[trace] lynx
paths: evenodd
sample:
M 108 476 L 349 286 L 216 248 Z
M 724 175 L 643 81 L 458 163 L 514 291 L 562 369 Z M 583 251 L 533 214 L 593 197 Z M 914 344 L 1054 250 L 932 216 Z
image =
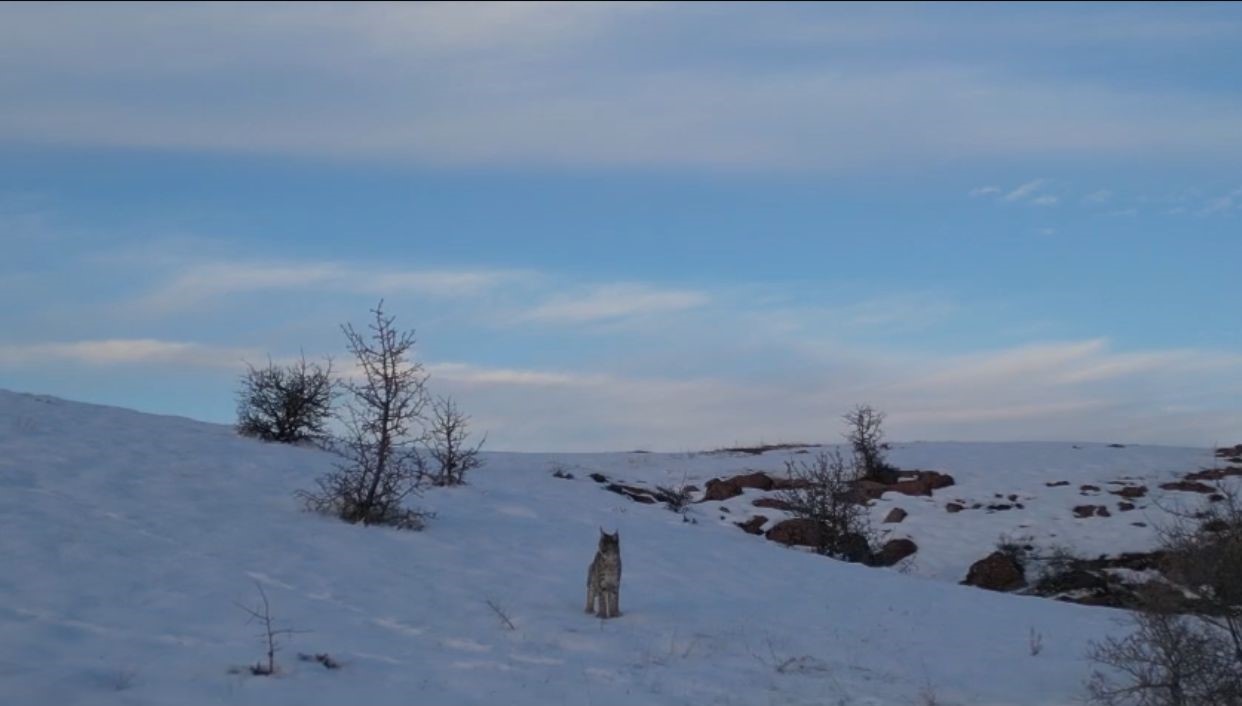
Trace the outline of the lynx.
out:
M 590 613 L 594 612 L 597 617 L 606 619 L 620 616 L 619 603 L 619 588 L 621 577 L 621 561 L 619 543 L 619 531 L 611 535 L 604 532 L 601 527 L 598 550 L 590 566 L 587 581 L 587 601 L 585 612 Z

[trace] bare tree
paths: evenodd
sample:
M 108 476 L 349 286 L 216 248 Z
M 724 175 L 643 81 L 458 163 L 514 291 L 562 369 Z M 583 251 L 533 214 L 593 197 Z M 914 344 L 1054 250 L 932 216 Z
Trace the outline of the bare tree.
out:
M 1136 631 L 1122 639 L 1112 638 L 1093 644 L 1088 657 L 1112 670 L 1112 674 L 1096 671 L 1087 687 L 1092 700 L 1106 706 L 1132 705 L 1143 706 L 1234 706 L 1242 702 L 1242 506 L 1237 491 L 1218 485 L 1219 498 L 1197 513 L 1169 510 L 1175 519 L 1159 530 L 1164 577 L 1176 585 L 1150 584 L 1140 595 L 1141 609 L 1133 614 Z
M 351 523 L 386 524 L 413 529 L 422 528 L 423 514 L 402 507 L 403 500 L 416 490 L 424 474 L 424 461 L 416 445 L 426 439 L 421 429 L 428 400 L 426 388 L 427 376 L 421 364 L 410 358 L 416 341 L 412 331 L 400 332 L 393 326 L 394 318 L 383 313 L 381 301 L 374 310 L 369 336 L 358 332 L 349 323 L 341 326 L 355 360 L 359 378 L 344 384 L 350 398 L 339 416 L 346 433 L 334 441 L 333 448 L 343 459 L 335 471 L 317 479 L 318 491 L 300 492 L 309 509 L 334 514 Z
M 810 520 L 816 524 L 817 553 L 854 562 L 867 562 L 871 560 L 874 536 L 866 506 L 857 502 L 855 485 L 862 471 L 854 460 L 849 461 L 835 448 L 829 451 L 820 451 L 811 462 L 790 460 L 786 462 L 786 470 L 793 482 L 788 489 L 781 491 L 781 498 L 795 517 Z
M 438 397 L 433 404 L 427 442 L 428 453 L 437 466 L 432 475 L 433 484 L 441 486 L 462 485 L 466 473 L 483 465 L 483 460 L 479 454 L 487 436 L 479 440 L 477 444 L 471 445 L 469 438 L 470 417 L 461 412 L 454 401 L 448 397 Z
M 332 374 L 332 362 L 329 358 L 322 364 L 308 362 L 303 354 L 297 362 L 287 366 L 278 366 L 269 359 L 266 367 L 257 368 L 247 362 L 247 372 L 241 376 L 241 387 L 238 393 L 238 420 L 236 426 L 239 433 L 268 441 L 295 443 L 323 438 L 325 434 L 325 426 L 331 415 L 331 407 L 336 394 L 336 386 Z
M 249 617 L 248 622 L 257 622 L 262 630 L 260 637 L 266 646 L 266 663 L 261 661 L 249 667 L 250 672 L 257 676 L 267 676 L 274 675 L 278 669 L 274 658 L 279 649 L 279 641 L 281 637 L 291 635 L 297 632 L 291 629 L 275 627 L 275 623 L 271 613 L 268 597 L 260 584 L 256 581 L 255 585 L 259 593 L 261 601 L 257 607 L 253 608 L 241 604 L 237 604 Z
M 887 483 L 892 481 L 893 469 L 886 461 L 884 455 L 884 437 L 882 425 L 886 415 L 866 404 L 857 406 L 843 416 L 848 428 L 844 435 L 852 447 L 855 458 L 864 478 Z
M 1221 653 L 1219 640 L 1199 629 L 1192 618 L 1172 613 L 1148 610 L 1134 614 L 1137 631 L 1123 638 L 1109 638 L 1091 645 L 1087 656 L 1098 664 L 1111 668 L 1112 674 L 1097 670 L 1092 675 L 1087 685 L 1089 697 L 1093 702 L 1107 706 L 1230 706 L 1237 705 L 1236 678 L 1230 673 L 1237 667 Z

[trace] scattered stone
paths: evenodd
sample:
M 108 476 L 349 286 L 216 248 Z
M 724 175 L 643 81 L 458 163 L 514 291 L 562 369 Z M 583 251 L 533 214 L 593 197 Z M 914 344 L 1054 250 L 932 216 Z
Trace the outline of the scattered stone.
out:
M 706 482 L 705 494 L 701 501 L 720 501 L 741 495 L 744 488 L 749 488 L 767 491 L 773 489 L 775 483 L 773 478 L 762 472 L 757 472 L 724 479 L 712 479 Z
M 606 486 L 606 490 L 625 496 L 637 502 L 645 504 L 653 504 L 657 502 L 657 499 L 652 491 L 642 488 L 613 483 Z
M 1118 507 L 1120 511 L 1124 512 L 1131 511 L 1135 509 L 1135 505 L 1132 503 L 1123 501 L 1118 503 Z
M 1109 492 L 1111 493 L 1127 499 L 1132 499 L 1144 497 L 1148 493 L 1148 488 L 1145 486 L 1129 486 L 1119 490 L 1111 491 Z
M 812 520 L 803 518 L 786 519 L 775 525 L 764 534 L 767 539 L 787 545 L 808 546 L 813 547 L 820 546 L 824 531 L 821 525 Z
M 761 528 L 769 519 L 762 515 L 756 515 L 744 522 L 733 523 L 749 534 L 755 535 L 759 535 L 763 534 Z
M 1013 557 L 1003 552 L 997 551 L 974 563 L 970 568 L 963 584 L 996 591 L 1013 591 L 1026 585 L 1023 569 Z
M 1101 505 L 1080 505 L 1073 508 L 1074 515 L 1078 518 L 1085 518 L 1094 516 L 1107 517 L 1111 516 L 1107 508 Z
M 1207 469 L 1185 475 L 1185 479 L 1191 481 L 1218 480 L 1231 476 L 1242 476 L 1242 467 L 1225 467 L 1227 468 Z
M 792 506 L 788 502 L 778 498 L 766 497 L 761 497 L 752 501 L 752 504 L 757 507 L 775 509 L 788 512 L 792 510 Z
M 883 523 L 901 523 L 908 515 L 907 511 L 901 508 L 893 508 L 888 514 L 883 521 Z
M 552 473 L 552 476 L 559 479 L 568 479 L 572 480 L 575 476 L 571 473 L 563 470 L 564 469 L 558 469 Z
M 1057 481 L 1053 482 L 1047 482 L 1044 484 L 1048 487 L 1053 487 L 1068 486 L 1070 483 L 1067 481 Z
M 958 503 L 952 502 L 947 504 L 946 504 L 945 508 L 948 513 L 956 513 L 960 512 L 965 509 L 963 505 Z
M 1242 443 L 1231 447 L 1223 447 L 1216 449 L 1215 454 L 1218 457 L 1226 458 L 1227 457 L 1242 457 Z M 1236 462 L 1242 462 L 1242 461 L 1233 461 Z
M 608 480 L 606 476 L 597 472 L 593 472 L 589 476 L 592 480 L 598 483 L 604 483 Z
M 1011 494 L 1007 496 L 1007 498 L 1010 502 L 1016 502 L 1018 498 L 1018 494 Z
M 1166 483 L 1160 485 L 1160 489 L 1210 494 L 1216 491 L 1214 488 L 1201 482 L 1185 480 Z
M 1004 511 L 1009 510 L 1014 506 L 1010 504 L 992 504 L 987 506 L 987 510 L 992 511 Z
M 871 562 L 871 566 L 886 567 L 893 566 L 907 557 L 916 553 L 918 549 L 917 545 L 909 539 L 902 538 L 891 540 L 884 545 L 879 552 L 874 555 Z
M 1121 444 L 1117 444 L 1116 443 L 1112 444 L 1109 444 L 1108 447 L 1111 448 L 1125 448 L 1125 445 Z
M 1101 490 L 1098 486 L 1088 484 L 1080 485 L 1080 491 L 1084 494 L 1088 492 L 1098 492 Z

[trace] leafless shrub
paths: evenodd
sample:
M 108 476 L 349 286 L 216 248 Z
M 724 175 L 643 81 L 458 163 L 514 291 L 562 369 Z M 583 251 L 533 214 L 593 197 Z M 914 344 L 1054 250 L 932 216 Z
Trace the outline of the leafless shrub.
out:
M 256 581 L 255 585 L 259 593 L 261 601 L 256 607 L 252 608 L 242 604 L 237 604 L 249 617 L 247 623 L 258 623 L 261 629 L 259 636 L 266 648 L 266 661 L 260 661 L 249 667 L 250 674 L 257 676 L 271 676 L 277 672 L 278 668 L 274 658 L 279 649 L 279 641 L 281 637 L 294 634 L 298 631 L 286 628 L 277 628 L 271 613 L 269 600 L 261 584 Z
M 1218 485 L 1223 499 L 1197 512 L 1173 512 L 1174 520 L 1159 530 L 1164 557 L 1162 563 L 1164 574 L 1175 586 L 1152 582 L 1140 594 L 1140 610 L 1134 613 L 1135 632 L 1124 638 L 1110 638 L 1092 644 L 1088 657 L 1112 672 L 1096 671 L 1087 685 L 1091 701 L 1106 706 L 1235 706 L 1242 702 L 1242 505 L 1235 490 Z
M 297 363 L 286 366 L 278 366 L 269 359 L 266 367 L 257 368 L 247 362 L 247 372 L 242 375 L 238 399 L 236 428 L 240 434 L 274 442 L 295 443 L 323 438 L 337 387 L 332 375 L 332 362 L 328 358 L 323 364 L 309 363 L 303 355 Z
M 422 529 L 429 514 L 402 507 L 406 496 L 416 492 L 425 472 L 425 462 L 416 445 L 425 440 L 421 427 L 428 398 L 424 366 L 410 358 L 415 342 L 413 331 L 399 332 L 393 326 L 394 318 L 383 313 L 382 302 L 374 309 L 369 338 L 358 332 L 349 323 L 342 326 L 362 379 L 345 383 L 350 398 L 340 416 L 346 434 L 333 440 L 332 448 L 343 460 L 334 471 L 317 479 L 317 490 L 299 492 L 308 509 L 334 515 L 350 523 L 389 525 L 405 529 Z
M 816 534 L 818 543 L 815 548 L 818 553 L 853 562 L 866 562 L 871 559 L 876 537 L 871 525 L 866 505 L 856 501 L 855 484 L 862 474 L 857 459 L 846 460 L 838 450 L 819 451 L 810 461 L 786 461 L 786 472 L 794 482 L 790 488 L 780 491 L 780 499 L 786 503 L 792 516 L 814 522 L 821 529 Z
M 894 482 L 896 476 L 895 469 L 887 463 L 884 454 L 885 443 L 882 425 L 886 415 L 866 404 L 857 406 L 843 416 L 848 428 L 844 435 L 852 447 L 856 462 L 860 469 L 863 478 L 886 483 Z
M 509 631 L 515 631 L 516 627 L 507 612 L 495 601 L 489 598 L 485 602 L 488 607 L 495 613 L 500 620 L 503 626 Z
M 437 466 L 432 473 L 432 482 L 439 486 L 451 486 L 463 484 L 466 473 L 483 465 L 483 460 L 479 454 L 487 436 L 479 440 L 477 444 L 471 445 L 469 438 L 470 417 L 461 412 L 454 401 L 448 397 L 439 397 L 432 405 L 432 411 L 428 433 L 428 453 Z
M 1123 638 L 1108 638 L 1092 644 L 1087 656 L 1093 661 L 1112 670 L 1112 674 L 1096 670 L 1088 683 L 1089 698 L 1095 703 L 1110 706 L 1236 706 L 1240 695 L 1236 663 L 1228 653 L 1224 642 L 1214 630 L 1206 630 L 1192 617 L 1152 610 L 1135 613 L 1136 632 Z

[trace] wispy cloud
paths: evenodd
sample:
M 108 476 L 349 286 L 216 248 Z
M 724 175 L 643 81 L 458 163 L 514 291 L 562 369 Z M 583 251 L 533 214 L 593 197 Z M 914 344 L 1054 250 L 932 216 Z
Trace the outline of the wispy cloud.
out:
M 65 342 L 48 342 L 0 345 L 0 366 L 15 367 L 45 366 L 51 363 L 69 363 L 93 366 L 112 366 L 146 364 L 169 365 L 181 367 L 231 369 L 240 368 L 246 359 L 255 360 L 261 354 L 252 349 L 213 346 L 197 343 L 169 341 L 154 339 L 108 339 Z
M 1046 184 L 1047 179 L 1034 179 L 1019 186 L 1004 195 L 1003 200 L 1007 202 L 1019 202 L 1032 197 Z
M 709 295 L 704 292 L 691 290 L 663 289 L 644 284 L 612 284 L 597 286 L 581 293 L 557 295 L 530 309 L 519 317 L 524 320 L 546 323 L 573 324 L 612 321 L 623 318 L 673 313 L 701 307 L 710 301 Z
M 971 61 L 937 43 L 935 30 L 979 26 L 952 9 L 926 15 L 917 34 L 924 44 L 907 62 L 873 61 L 874 45 L 832 42 L 832 51 L 800 61 L 764 61 L 730 71 L 740 38 L 773 56 L 805 54 L 807 24 L 838 34 L 841 23 L 863 24 L 880 45 L 904 48 L 911 24 L 884 14 L 824 7 L 808 18 L 791 9 L 775 19 L 743 5 L 724 6 L 711 18 L 720 32 L 701 32 L 702 12 L 687 5 L 653 3 L 511 4 L 412 4 L 205 6 L 122 5 L 98 9 L 50 4 L 8 5 L 0 10 L 0 72 L 17 78 L 0 86 L 0 135 L 10 141 L 295 155 L 439 165 L 518 164 L 757 169 L 839 169 L 986 156 L 1242 153 L 1242 101 L 1231 94 L 1203 95 L 1156 86 L 1042 75 L 997 65 L 990 52 Z M 1155 41 L 1183 41 L 1151 29 L 1158 22 L 1122 14 L 1088 34 L 1141 32 Z M 1022 22 L 981 21 L 989 38 L 1006 32 L 1029 44 L 1036 38 Z M 1218 23 L 1211 32 L 1229 37 L 1237 23 Z M 690 47 L 681 39 L 693 31 L 697 41 Z M 270 92 L 280 100 L 254 100 Z M 1213 24 L 1197 20 L 1195 32 Z M 131 100 L 138 86 L 145 99 Z
M 1046 206 L 1050 206 L 1055 205 L 1059 202 L 1059 198 L 1057 196 L 1049 195 L 1041 195 L 1031 200 L 1031 203 L 1035 205 Z
M 1100 204 L 1107 203 L 1113 197 L 1113 193 L 1111 190 L 1101 189 L 1086 195 L 1082 198 L 1083 203 L 1092 204 Z
M 1198 211 L 1199 215 L 1211 215 L 1230 211 L 1234 209 L 1239 202 L 1242 202 L 1242 187 L 1238 187 L 1222 195 L 1209 200 L 1207 204 Z
M 393 270 L 382 267 L 339 262 L 265 263 L 242 261 L 222 261 L 193 264 L 182 268 L 135 303 L 136 308 L 143 311 L 166 313 L 197 306 L 228 296 L 276 291 L 299 291 L 311 289 L 368 294 L 378 296 L 411 293 L 432 297 L 474 297 L 504 285 L 533 279 L 537 275 L 528 271 L 506 270 Z
M 990 186 L 981 186 L 970 190 L 969 195 L 971 198 L 975 198 L 999 194 L 1001 191 L 1000 187 L 988 185 Z
M 962 440 L 1107 439 L 1126 441 L 1210 443 L 1242 419 L 1242 412 L 1208 414 L 1223 391 L 1212 389 L 1215 376 L 1242 373 L 1242 356 L 1191 350 L 1115 351 L 1104 338 L 1023 346 L 963 356 L 903 355 L 835 351 L 799 368 L 793 382 L 776 376 L 744 382 L 710 377 L 668 377 L 567 371 L 492 369 L 460 364 L 433 367 L 433 378 L 480 413 L 477 419 L 497 442 L 524 449 L 571 448 L 577 450 L 644 448 L 675 450 L 708 448 L 736 440 L 780 439 L 835 440 L 839 412 L 854 402 L 870 401 L 888 413 L 893 439 L 944 438 L 946 434 Z

